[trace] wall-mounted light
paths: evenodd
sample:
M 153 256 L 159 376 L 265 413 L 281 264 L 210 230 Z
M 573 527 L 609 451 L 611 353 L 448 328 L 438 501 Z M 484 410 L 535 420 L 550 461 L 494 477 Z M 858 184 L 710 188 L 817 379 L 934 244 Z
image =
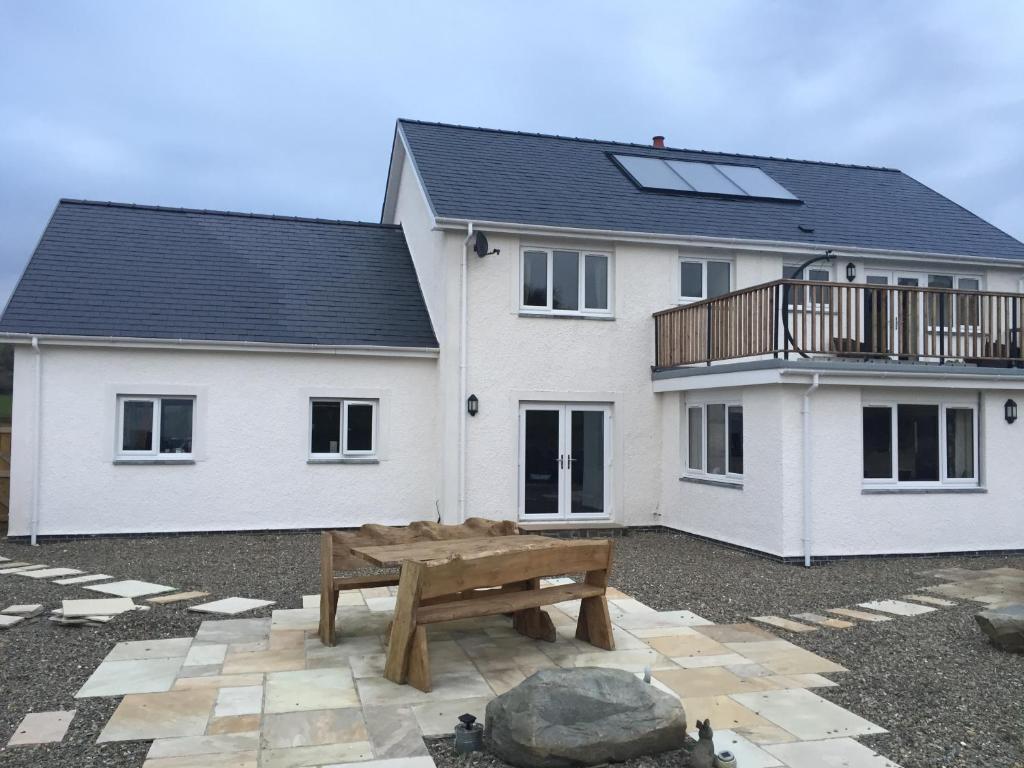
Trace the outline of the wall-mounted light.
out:
M 856 267 L 853 262 L 849 262 L 846 266 L 846 277 L 849 282 L 853 282 L 856 276 Z
M 1008 399 L 1004 405 L 1004 413 L 1007 423 L 1012 424 L 1017 420 L 1017 403 L 1012 399 Z
M 467 411 L 470 416 L 476 416 L 479 410 L 479 400 L 475 394 L 471 394 L 467 400 Z

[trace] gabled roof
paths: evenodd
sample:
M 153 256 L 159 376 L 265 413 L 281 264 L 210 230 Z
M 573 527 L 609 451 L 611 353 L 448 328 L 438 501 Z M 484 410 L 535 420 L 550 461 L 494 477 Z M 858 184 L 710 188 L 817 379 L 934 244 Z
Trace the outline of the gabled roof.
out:
M 231 341 L 315 345 L 341 345 L 437 348 L 437 343 L 401 228 L 386 225 L 83 201 L 61 200 L 0 321 L 0 332 L 54 335 Z
M 893 169 L 675 149 L 402 120 L 398 121 L 436 218 L 577 229 L 777 242 L 825 247 L 834 246 L 1024 261 L 1024 244 L 900 171 Z M 610 159 L 613 153 L 662 158 L 757 166 L 799 198 L 800 202 L 671 193 L 641 189 Z

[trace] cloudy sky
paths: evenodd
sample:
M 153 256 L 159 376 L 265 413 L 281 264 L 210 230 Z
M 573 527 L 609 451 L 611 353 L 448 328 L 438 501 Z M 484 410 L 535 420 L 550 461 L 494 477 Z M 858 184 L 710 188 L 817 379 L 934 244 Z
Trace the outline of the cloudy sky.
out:
M 402 117 L 644 143 L 660 132 L 675 146 L 899 167 L 1024 240 L 1024 2 L 1015 0 L 833 2 L 829 0 L 678 2 L 446 2 L 321 2 L 291 0 L 277 2 L 0 0 L 0 296 L 7 297 L 59 197 L 368 220 L 378 219 L 395 119 Z

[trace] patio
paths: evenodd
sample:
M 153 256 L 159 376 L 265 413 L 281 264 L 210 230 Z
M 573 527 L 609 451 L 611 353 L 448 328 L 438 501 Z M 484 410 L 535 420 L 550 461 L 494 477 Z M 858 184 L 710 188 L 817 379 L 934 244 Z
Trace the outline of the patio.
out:
M 394 590 L 381 588 L 343 595 L 341 643 L 328 649 L 316 637 L 314 537 L 308 536 L 218 536 L 57 543 L 39 549 L 0 544 L 0 555 L 87 570 L 120 551 L 117 575 L 213 592 L 206 601 L 229 593 L 276 600 L 278 605 L 225 621 L 201 616 L 173 603 L 97 628 L 62 628 L 41 620 L 0 635 L 4 658 L 18 660 L 7 677 L 12 694 L 0 739 L 11 733 L 28 711 L 79 710 L 62 743 L 4 750 L 10 765 L 105 764 L 162 767 L 200 765 L 278 766 L 333 765 L 356 761 L 409 759 L 408 766 L 431 765 L 423 737 L 449 734 L 457 716 L 466 710 L 482 717 L 486 701 L 541 667 L 607 665 L 638 672 L 649 665 L 658 686 L 682 694 L 689 721 L 711 716 L 718 748 L 736 751 L 742 765 L 801 767 L 830 753 L 854 766 L 885 766 L 875 751 L 905 766 L 937 764 L 920 735 L 949 754 L 951 745 L 965 744 L 943 764 L 968 766 L 979 753 L 1017 759 L 1022 745 L 1006 738 L 1014 729 L 1012 708 L 1000 711 L 993 690 L 964 712 L 963 691 L 947 675 L 945 688 L 958 700 L 948 713 L 941 688 L 926 705 L 911 685 L 902 696 L 888 688 L 887 678 L 917 677 L 924 687 L 952 663 L 982 681 L 989 671 L 1000 676 L 1006 695 L 1019 701 L 1020 659 L 991 651 L 968 624 L 979 603 L 940 605 L 906 595 L 951 602 L 1014 595 L 1022 558 L 853 561 L 805 571 L 667 533 L 634 535 L 618 541 L 619 563 L 610 596 L 617 650 L 604 653 L 572 639 L 574 605 L 565 603 L 549 609 L 560 636 L 554 645 L 516 635 L 503 617 L 436 626 L 429 631 L 436 686 L 430 695 L 383 680 L 381 634 L 390 616 Z M 82 587 L 7 576 L 0 583 L 6 601 L 53 603 L 59 597 L 80 597 Z M 828 610 L 841 607 L 890 618 L 886 621 L 849 620 L 851 627 L 817 625 L 796 613 L 842 619 Z M 750 623 L 749 617 L 772 615 L 812 628 L 795 634 Z M 919 607 L 920 615 L 902 616 L 856 605 L 885 599 Z M 955 651 L 935 652 L 943 640 L 947 626 L 960 636 Z M 963 733 L 965 720 L 972 720 L 978 736 Z M 444 749 L 430 750 L 445 765 Z M 945 728 L 947 715 L 958 730 Z

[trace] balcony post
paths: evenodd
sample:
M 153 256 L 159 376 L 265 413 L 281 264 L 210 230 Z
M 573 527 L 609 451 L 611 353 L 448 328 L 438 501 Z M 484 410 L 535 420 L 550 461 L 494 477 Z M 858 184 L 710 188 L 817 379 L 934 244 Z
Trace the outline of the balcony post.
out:
M 713 302 L 708 301 L 706 308 L 706 365 L 710 366 L 712 361 L 712 314 Z
M 779 355 L 778 346 L 779 316 L 780 309 L 779 298 L 779 294 L 780 290 L 778 284 L 773 288 L 772 295 L 773 304 L 772 321 L 772 337 L 773 357 L 777 360 Z
M 940 365 L 944 363 L 945 359 L 947 331 L 946 320 L 946 302 L 947 294 L 939 294 L 940 301 L 939 304 L 939 341 Z

